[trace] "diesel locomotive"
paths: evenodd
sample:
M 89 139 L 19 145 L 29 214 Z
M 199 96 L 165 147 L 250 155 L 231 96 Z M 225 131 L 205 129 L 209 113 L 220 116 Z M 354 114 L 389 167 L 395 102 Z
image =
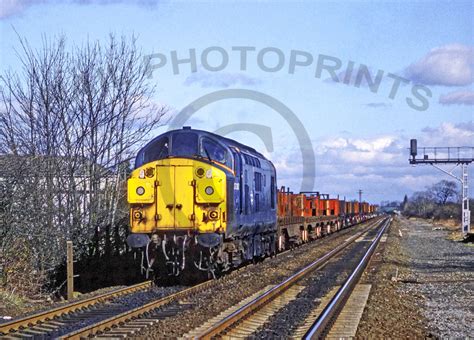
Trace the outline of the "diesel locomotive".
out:
M 255 149 L 232 140 L 209 132 L 184 127 L 180 130 L 169 131 L 153 139 L 138 152 L 134 169 L 128 181 L 128 202 L 130 206 L 130 219 L 131 233 L 127 239 L 129 246 L 144 249 L 144 269 L 150 268 L 176 276 L 188 267 L 196 268 L 213 276 L 247 261 L 261 258 L 276 253 L 277 215 L 276 172 L 273 164 Z
M 248 261 L 257 261 L 277 252 L 355 224 L 373 216 L 377 207 L 364 202 L 347 201 L 317 192 L 294 193 L 283 187 L 277 191 L 276 172 L 274 165 L 260 153 L 250 147 L 233 140 L 205 131 L 185 127 L 179 130 L 169 131 L 153 139 L 138 152 L 134 168 L 128 181 L 128 202 L 130 206 L 130 234 L 127 239 L 129 246 L 142 249 L 142 269 L 148 275 L 151 270 L 159 276 L 177 276 L 183 273 L 205 272 L 210 278 Z

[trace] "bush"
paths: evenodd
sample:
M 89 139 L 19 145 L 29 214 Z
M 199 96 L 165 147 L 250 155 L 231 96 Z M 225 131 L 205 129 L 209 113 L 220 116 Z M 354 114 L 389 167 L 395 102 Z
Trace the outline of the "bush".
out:
M 403 205 L 403 215 L 410 217 L 417 217 L 431 219 L 454 219 L 461 220 L 461 203 L 456 194 L 457 185 L 456 182 L 444 180 L 427 188 L 427 190 L 419 192 L 415 192 L 409 199 L 405 197 Z M 473 207 L 474 201 L 470 199 L 470 207 Z

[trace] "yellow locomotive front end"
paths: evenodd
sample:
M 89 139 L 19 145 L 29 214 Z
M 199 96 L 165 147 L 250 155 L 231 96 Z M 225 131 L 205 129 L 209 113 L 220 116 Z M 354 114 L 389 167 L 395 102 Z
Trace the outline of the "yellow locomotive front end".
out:
M 233 184 L 232 155 L 230 149 L 218 140 L 219 137 L 203 131 L 185 128 L 165 133 L 155 138 L 139 151 L 136 158 L 135 167 L 128 181 L 128 201 L 130 208 L 130 234 L 126 239 L 130 247 L 143 249 L 142 269 L 158 273 L 178 276 L 187 266 L 203 271 L 213 270 L 216 262 L 227 261 L 221 251 L 229 221 L 229 211 L 232 203 L 228 191 L 234 188 Z
M 179 158 L 168 158 L 148 163 L 134 170 L 128 182 L 128 202 L 130 206 L 130 224 L 132 233 L 166 235 L 180 235 L 184 233 L 191 235 L 198 233 L 225 233 L 227 216 L 226 205 L 226 175 L 224 171 L 210 164 L 198 160 Z

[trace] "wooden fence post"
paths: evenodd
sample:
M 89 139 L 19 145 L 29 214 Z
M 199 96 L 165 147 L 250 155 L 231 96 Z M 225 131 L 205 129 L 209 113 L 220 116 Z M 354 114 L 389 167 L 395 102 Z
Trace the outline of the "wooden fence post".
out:
M 67 241 L 67 300 L 71 300 L 73 298 L 74 286 L 74 282 L 73 261 L 73 242 L 71 241 Z

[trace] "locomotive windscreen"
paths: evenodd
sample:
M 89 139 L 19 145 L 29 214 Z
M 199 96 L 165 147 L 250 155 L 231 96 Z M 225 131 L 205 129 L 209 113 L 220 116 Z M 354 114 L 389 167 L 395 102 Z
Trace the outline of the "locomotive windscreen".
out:
M 177 132 L 172 132 L 167 135 L 152 141 L 143 148 L 138 154 L 135 161 L 135 169 L 147 163 L 158 160 L 167 158 L 171 156 L 177 157 L 194 158 L 202 158 L 221 163 L 226 165 L 232 169 L 233 163 L 233 158 L 229 150 L 215 140 L 208 137 L 201 136 L 194 132 L 181 131 Z
M 139 167 L 143 165 L 152 161 L 161 159 L 169 157 L 169 141 L 168 137 L 162 137 L 152 142 L 139 152 L 136 158 L 135 164 L 135 168 Z
M 171 154 L 174 156 L 182 156 L 195 157 L 198 153 L 198 136 L 196 133 L 186 132 L 179 132 L 181 133 L 176 133 L 172 135 L 172 150 Z
M 226 149 L 215 141 L 208 138 L 203 138 L 201 144 L 201 156 L 205 158 L 209 158 L 210 160 L 219 162 L 220 163 L 225 164 L 230 167 L 232 167 L 231 155 L 227 151 Z

